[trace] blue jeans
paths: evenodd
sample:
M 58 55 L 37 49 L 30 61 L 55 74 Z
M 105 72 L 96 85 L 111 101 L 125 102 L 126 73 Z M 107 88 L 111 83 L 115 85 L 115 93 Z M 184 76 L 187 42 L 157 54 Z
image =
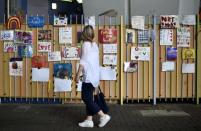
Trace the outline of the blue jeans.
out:
M 84 102 L 86 106 L 86 112 L 87 116 L 92 116 L 96 114 L 100 111 L 100 107 L 94 102 L 94 98 L 93 94 L 94 90 L 95 89 L 91 83 L 87 83 L 83 82 L 82 85 L 82 91 L 81 93 L 82 99 Z

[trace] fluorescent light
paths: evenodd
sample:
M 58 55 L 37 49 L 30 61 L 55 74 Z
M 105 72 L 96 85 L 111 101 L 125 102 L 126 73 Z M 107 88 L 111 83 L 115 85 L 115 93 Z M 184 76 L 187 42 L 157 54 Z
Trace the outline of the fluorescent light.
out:
M 77 0 L 78 3 L 83 3 L 83 0 Z
M 52 9 L 56 10 L 57 8 L 57 4 L 56 3 L 52 3 Z

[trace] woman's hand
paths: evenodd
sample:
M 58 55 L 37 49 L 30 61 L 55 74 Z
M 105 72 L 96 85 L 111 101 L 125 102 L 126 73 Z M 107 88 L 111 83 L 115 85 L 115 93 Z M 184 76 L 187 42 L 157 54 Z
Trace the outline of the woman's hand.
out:
M 75 79 L 76 83 L 78 83 L 80 79 L 79 75 L 77 74 L 76 73 L 76 78 Z

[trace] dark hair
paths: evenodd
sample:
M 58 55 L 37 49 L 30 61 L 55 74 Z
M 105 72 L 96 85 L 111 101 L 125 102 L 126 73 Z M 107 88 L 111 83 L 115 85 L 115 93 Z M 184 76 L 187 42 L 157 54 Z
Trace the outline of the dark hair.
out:
M 94 36 L 94 30 L 92 26 L 90 25 L 86 25 L 88 26 L 85 26 L 82 32 L 81 36 L 81 40 L 85 41 L 89 41 L 92 42 L 94 38 L 95 34 Z

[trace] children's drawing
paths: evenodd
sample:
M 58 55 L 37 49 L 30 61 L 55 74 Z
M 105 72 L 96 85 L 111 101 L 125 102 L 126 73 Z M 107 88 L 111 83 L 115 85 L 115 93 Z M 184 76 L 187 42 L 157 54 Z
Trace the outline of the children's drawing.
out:
M 136 72 L 138 68 L 138 66 L 137 62 L 124 62 L 124 72 L 130 72 L 128 73 Z
M 23 31 L 17 30 L 16 32 L 15 30 L 14 37 L 15 37 L 14 40 L 15 43 L 26 44 L 32 44 L 33 43 L 32 32 L 33 31 Z
M 171 29 L 161 29 L 160 32 L 160 45 L 173 45 L 173 30 Z
M 48 64 L 46 56 L 33 56 L 32 59 L 32 68 L 40 68 L 38 69 L 43 68 L 47 68 L 48 66 Z
M 33 53 L 33 50 L 32 45 L 19 45 L 17 46 L 18 50 L 18 56 L 21 57 L 32 57 Z
M 145 20 L 145 16 L 132 16 L 131 19 L 132 28 L 137 29 L 144 30 Z
M 52 47 L 51 42 L 38 42 L 37 48 L 38 50 L 38 52 L 51 52 Z
M 11 53 L 18 51 L 17 50 L 17 46 L 12 42 L 4 42 L 4 52 Z
M 23 74 L 23 63 L 22 58 L 10 58 L 9 67 L 9 75 L 12 76 L 22 76 Z
M 14 40 L 14 31 L 12 30 L 4 30 L 0 32 L 2 33 L 1 34 L 0 39 L 4 41 L 11 40 L 9 41 Z
M 191 38 L 190 31 L 190 27 L 179 27 L 181 28 L 177 28 L 177 47 L 190 47 L 190 36 Z
M 50 41 L 52 37 L 51 30 L 38 30 L 38 41 Z
M 48 61 L 61 61 L 61 55 L 60 51 L 56 51 L 52 52 L 48 52 Z
M 117 53 L 117 44 L 103 44 L 103 53 L 113 53 L 111 54 L 116 53 Z
M 192 48 L 187 48 L 189 49 L 184 48 L 183 50 L 182 48 L 182 59 L 195 59 L 195 50 Z
M 160 18 L 160 24 L 161 28 L 166 28 L 171 29 L 178 28 L 180 26 L 179 23 L 179 17 L 176 15 L 161 15 Z
M 27 23 L 30 28 L 42 28 L 43 27 L 45 23 L 45 19 L 44 16 L 29 16 L 27 20 Z
M 54 26 L 67 26 L 67 17 L 62 17 L 54 16 Z
M 103 58 L 103 64 L 106 65 L 117 65 L 117 55 L 104 55 Z
M 150 60 L 150 47 L 133 47 L 135 46 L 131 47 L 131 60 L 148 61 Z
M 72 27 L 62 27 L 60 28 L 59 29 L 59 43 L 62 44 L 71 44 L 72 42 Z
M 177 58 L 177 48 L 173 47 L 168 47 L 166 50 L 166 56 L 167 60 L 171 60 L 170 61 L 172 60 L 176 60 Z
M 126 29 L 126 43 L 135 43 L 135 30 L 133 29 Z
M 138 30 L 138 43 L 141 44 L 145 43 L 148 44 L 149 42 L 149 31 L 147 30 Z
M 80 58 L 79 50 L 81 50 L 77 47 L 72 47 L 62 46 L 61 50 L 61 54 L 62 60 L 79 60 Z
M 70 63 L 55 63 L 54 66 L 54 76 L 55 78 L 64 79 L 71 79 L 72 77 L 72 64 Z
M 115 29 L 109 28 L 111 29 L 100 29 L 99 32 L 99 42 L 102 43 L 117 43 L 117 30 Z

